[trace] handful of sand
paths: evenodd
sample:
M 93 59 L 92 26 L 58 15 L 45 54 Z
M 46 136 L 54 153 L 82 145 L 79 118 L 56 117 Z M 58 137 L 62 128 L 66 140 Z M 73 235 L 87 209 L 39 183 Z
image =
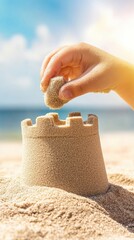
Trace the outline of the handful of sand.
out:
M 57 109 L 61 108 L 64 104 L 68 102 L 69 101 L 61 100 L 59 97 L 59 91 L 61 87 L 65 84 L 65 81 L 63 77 L 61 76 L 56 76 L 58 77 L 51 78 L 50 82 L 45 95 L 44 101 L 46 105 L 47 106 L 52 109 Z

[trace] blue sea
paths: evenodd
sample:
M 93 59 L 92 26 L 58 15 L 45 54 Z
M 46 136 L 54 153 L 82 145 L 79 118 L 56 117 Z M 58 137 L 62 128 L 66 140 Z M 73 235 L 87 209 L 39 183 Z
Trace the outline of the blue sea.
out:
M 120 109 L 92 108 L 94 109 L 79 107 L 79 109 L 78 110 L 75 106 L 74 108 L 64 108 L 60 110 L 57 111 L 61 119 L 65 119 L 69 113 L 69 112 L 80 111 L 82 115 L 84 120 L 87 118 L 87 114 L 91 113 L 97 115 L 99 119 L 99 128 L 101 133 L 118 132 L 126 131 L 129 132 L 134 132 L 134 111 L 128 108 L 126 109 Z M 48 112 L 52 112 L 48 109 L 44 108 L 45 109 L 35 108 L 26 108 L 22 109 L 0 109 L 0 140 L 21 140 L 21 129 L 20 124 L 22 120 L 28 118 L 32 119 L 33 123 L 35 122 L 36 117 L 43 115 L 44 115 Z

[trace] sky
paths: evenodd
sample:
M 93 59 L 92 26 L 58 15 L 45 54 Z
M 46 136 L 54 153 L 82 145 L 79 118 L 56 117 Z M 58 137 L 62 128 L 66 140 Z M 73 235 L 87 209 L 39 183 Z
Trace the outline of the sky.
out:
M 128 61 L 134 63 L 134 0 L 108 0 L 96 0 L 92 1 L 88 0 L 70 0 L 66 1 L 60 0 L 11 0 L 0 0 L 0 107 L 44 107 L 43 95 L 40 90 L 40 79 L 39 74 L 42 61 L 45 56 L 57 47 L 67 44 L 72 44 L 80 42 L 87 42 Z M 106 94 L 91 93 L 77 98 L 68 103 L 69 107 L 76 105 L 88 106 L 125 107 L 128 105 L 114 93 Z

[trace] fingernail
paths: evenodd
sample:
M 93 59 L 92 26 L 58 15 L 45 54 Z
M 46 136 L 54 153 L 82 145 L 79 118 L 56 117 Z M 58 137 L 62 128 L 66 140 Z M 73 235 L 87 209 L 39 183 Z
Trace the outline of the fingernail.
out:
M 43 81 L 41 81 L 40 86 L 41 91 L 45 92 L 47 88 L 47 86 L 43 84 Z
M 44 76 L 41 80 L 40 84 L 43 85 L 44 81 Z
M 40 83 L 40 89 L 43 93 L 44 91 L 44 89 Z
M 60 92 L 60 98 L 64 100 L 68 100 L 72 98 L 73 98 L 72 92 L 70 90 L 66 89 L 67 90 L 62 90 L 64 91 Z

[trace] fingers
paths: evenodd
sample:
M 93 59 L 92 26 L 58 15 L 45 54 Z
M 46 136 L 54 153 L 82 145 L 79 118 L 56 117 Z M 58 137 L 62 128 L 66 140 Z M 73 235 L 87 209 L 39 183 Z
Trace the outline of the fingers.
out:
M 78 53 L 75 48 L 75 47 L 71 46 L 73 47 L 64 47 L 62 48 L 53 55 L 48 57 L 45 61 L 44 63 L 45 65 L 45 69 L 43 77 L 42 76 L 41 86 L 44 91 L 47 89 L 50 79 L 51 78 L 58 75 L 62 69 L 63 67 L 67 66 L 71 66 L 73 63 L 74 61 L 77 65 L 77 62 L 79 62 L 81 58 L 81 54 L 79 50 Z
M 52 67 L 54 68 L 48 67 L 47 68 L 44 73 L 43 77 L 41 81 L 41 88 L 43 91 L 47 91 L 46 90 L 49 84 L 50 79 L 55 76 L 57 76 L 59 72 L 61 67 L 61 63 L 56 61 L 54 66 Z M 53 63 L 52 62 L 50 59 L 51 63 L 49 61 L 49 65 Z
M 57 75 L 60 70 L 60 65 L 61 67 L 60 61 L 59 64 L 57 63 L 58 59 L 57 57 L 60 50 L 61 50 L 67 47 L 68 46 L 63 46 L 59 48 L 50 53 L 44 60 L 42 64 L 41 71 L 40 70 L 40 75 L 42 80 L 41 81 L 41 88 L 44 92 L 47 88 L 49 83 L 50 78 Z
M 103 66 L 99 65 L 95 65 L 97 66 L 91 66 L 93 67 L 89 69 L 82 75 L 77 79 L 70 81 L 63 86 L 62 87 L 59 92 L 59 98 L 61 98 L 63 100 L 71 100 L 71 99 L 87 93 L 90 92 L 98 92 L 102 90 L 105 84 L 104 82 L 105 82 L 103 71 Z
M 40 73 L 41 80 L 43 77 L 43 75 L 46 68 L 51 58 L 59 51 L 65 47 L 67 46 L 63 46 L 61 47 L 60 47 L 53 51 L 48 55 L 44 58 L 41 68 Z

